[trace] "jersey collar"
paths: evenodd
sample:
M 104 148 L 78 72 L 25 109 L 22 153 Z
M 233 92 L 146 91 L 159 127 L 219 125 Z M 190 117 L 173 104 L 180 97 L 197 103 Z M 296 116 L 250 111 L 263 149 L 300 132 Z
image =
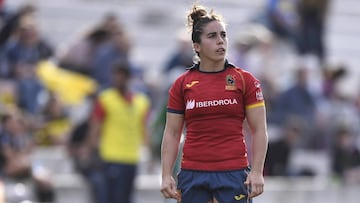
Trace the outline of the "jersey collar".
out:
M 196 63 L 195 63 L 190 67 L 186 68 L 186 70 L 199 70 L 200 62 Z M 229 67 L 233 68 L 235 67 L 231 62 L 230 64 L 226 58 L 224 65 L 224 69 L 222 70 L 224 70 Z

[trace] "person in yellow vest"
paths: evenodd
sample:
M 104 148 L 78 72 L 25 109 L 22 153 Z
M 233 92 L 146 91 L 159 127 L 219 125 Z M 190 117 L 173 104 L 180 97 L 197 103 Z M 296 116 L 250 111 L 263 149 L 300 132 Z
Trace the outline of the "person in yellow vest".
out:
M 106 202 L 113 203 L 128 203 L 132 202 L 132 197 L 137 166 L 140 159 L 140 152 L 142 147 L 147 145 L 148 141 L 147 134 L 147 117 L 150 107 L 150 101 L 148 97 L 141 93 L 137 93 L 130 91 L 131 71 L 127 63 L 116 63 L 113 67 L 112 77 L 113 79 L 113 86 L 100 92 L 96 100 L 90 123 L 89 139 L 89 143 L 98 147 L 98 152 L 103 164 L 103 168 L 106 191 Z

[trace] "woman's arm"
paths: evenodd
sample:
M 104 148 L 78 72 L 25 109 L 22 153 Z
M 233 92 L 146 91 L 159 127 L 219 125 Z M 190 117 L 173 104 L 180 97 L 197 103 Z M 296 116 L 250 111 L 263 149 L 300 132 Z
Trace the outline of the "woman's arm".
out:
M 179 144 L 183 128 L 184 120 L 184 115 L 180 114 L 171 113 L 167 113 L 166 119 L 166 123 L 162 143 L 161 153 L 162 175 L 162 180 L 161 191 L 166 198 L 172 198 L 180 200 L 180 196 L 176 191 L 176 185 L 175 181 L 173 177 L 173 169 L 178 153 L 179 148 Z
M 249 125 L 251 131 L 252 137 L 252 169 L 245 183 L 247 185 L 251 187 L 251 192 L 248 197 L 251 198 L 260 195 L 263 191 L 264 184 L 263 171 L 265 158 L 267 150 L 268 143 L 268 139 L 266 121 L 266 111 L 264 106 L 252 108 L 246 110 L 247 117 L 247 121 Z

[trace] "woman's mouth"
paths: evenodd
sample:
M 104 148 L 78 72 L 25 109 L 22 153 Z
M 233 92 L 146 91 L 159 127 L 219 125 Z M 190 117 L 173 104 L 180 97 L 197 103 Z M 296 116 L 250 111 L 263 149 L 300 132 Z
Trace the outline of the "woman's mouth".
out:
M 220 48 L 216 50 L 216 53 L 223 54 L 227 51 L 223 48 Z

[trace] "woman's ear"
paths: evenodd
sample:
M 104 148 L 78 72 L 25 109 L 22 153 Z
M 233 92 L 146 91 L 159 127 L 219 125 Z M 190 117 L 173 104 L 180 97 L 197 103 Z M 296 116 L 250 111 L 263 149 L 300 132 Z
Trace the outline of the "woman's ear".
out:
M 196 53 L 198 53 L 200 50 L 200 44 L 198 43 L 193 43 L 193 48 Z

